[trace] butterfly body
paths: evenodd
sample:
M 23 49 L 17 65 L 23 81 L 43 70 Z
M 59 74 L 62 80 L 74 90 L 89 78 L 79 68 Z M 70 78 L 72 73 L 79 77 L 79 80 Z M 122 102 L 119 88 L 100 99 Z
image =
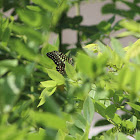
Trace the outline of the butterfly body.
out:
M 57 66 L 56 69 L 58 72 L 64 75 L 65 71 L 65 63 L 66 61 L 71 64 L 72 64 L 72 58 L 68 58 L 66 55 L 61 52 L 57 51 L 51 51 L 53 52 L 48 52 L 46 55 L 51 59 L 52 59 Z

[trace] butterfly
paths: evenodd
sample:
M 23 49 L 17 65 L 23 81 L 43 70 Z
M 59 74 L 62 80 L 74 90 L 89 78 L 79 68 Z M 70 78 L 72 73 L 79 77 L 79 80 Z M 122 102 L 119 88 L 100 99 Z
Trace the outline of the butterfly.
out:
M 51 59 L 53 60 L 56 65 L 57 65 L 56 70 L 63 75 L 65 74 L 65 64 L 66 60 L 69 64 L 72 64 L 72 58 L 68 58 L 66 55 L 61 52 L 57 51 L 51 51 L 53 52 L 48 52 L 46 55 Z

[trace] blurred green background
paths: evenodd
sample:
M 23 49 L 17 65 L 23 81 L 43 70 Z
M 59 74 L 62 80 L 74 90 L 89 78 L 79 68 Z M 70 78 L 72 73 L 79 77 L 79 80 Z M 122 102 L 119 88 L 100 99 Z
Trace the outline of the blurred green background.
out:
M 139 86 L 140 72 L 139 67 L 140 61 L 139 52 L 140 40 L 140 21 L 139 17 L 140 13 L 139 0 L 110 0 L 94 1 L 82 0 L 18 0 L 1 0 L 0 3 L 0 139 L 4 140 L 13 139 L 31 139 L 66 140 L 109 139 L 122 138 L 126 139 L 126 135 L 139 139 L 140 132 L 134 133 L 140 129 L 139 116 L 140 109 L 139 105 L 140 101 L 140 90 Z M 63 52 L 69 57 L 73 57 L 74 65 L 66 64 L 66 75 L 63 76 L 55 70 L 56 66 L 51 59 L 46 56 L 46 53 L 54 50 Z M 106 125 L 111 125 L 108 131 L 104 132 L 91 134 L 90 128 Z M 94 113 L 100 115 L 102 120 L 92 123 Z M 117 114 L 117 110 L 123 111 L 123 115 Z

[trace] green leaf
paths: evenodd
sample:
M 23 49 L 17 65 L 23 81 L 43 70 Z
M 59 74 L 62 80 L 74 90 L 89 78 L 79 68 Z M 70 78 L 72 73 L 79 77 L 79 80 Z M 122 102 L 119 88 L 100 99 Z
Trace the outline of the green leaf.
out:
M 43 21 L 42 22 L 43 18 L 43 17 L 40 13 L 33 11 L 25 9 L 26 10 L 21 9 L 23 10 L 19 10 L 17 11 L 18 15 L 23 22 L 30 26 L 36 27 L 41 26 Z
M 60 40 L 59 41 L 59 36 L 57 36 L 57 38 L 53 45 L 56 46 L 57 50 L 59 50 Z
M 140 131 L 136 132 L 136 140 L 139 140 L 140 136 Z
M 105 118 L 106 118 L 105 113 L 106 108 L 103 104 L 98 101 L 96 101 L 95 104 L 95 108 L 98 113 Z
M 134 109 L 138 111 L 140 111 L 140 106 L 130 102 L 125 102 L 132 107 Z
M 102 13 L 106 14 L 111 13 L 115 13 L 117 11 L 115 10 L 116 8 L 114 3 L 109 3 L 105 4 L 102 8 Z
M 109 53 L 109 50 L 108 46 L 106 46 L 102 43 L 99 41 L 97 42 L 98 46 L 98 49 L 103 53 Z
M 11 43 L 11 47 L 14 51 L 18 52 L 18 54 L 30 60 L 38 61 L 39 58 L 38 57 L 36 54 L 31 48 L 27 47 L 26 46 L 25 44 L 18 40 L 12 40 Z
M 39 0 L 41 1 L 36 0 L 32 0 L 35 4 L 39 5 L 43 8 L 52 12 L 56 10 L 57 7 L 57 3 L 54 1 L 50 0 L 44 1 L 46 0 Z
M 16 67 L 18 64 L 18 60 L 16 59 L 8 59 L 4 60 L 1 60 L 0 63 L 0 68 L 1 66 L 6 67 Z
M 114 104 L 112 104 L 106 108 L 105 113 L 106 115 L 112 119 L 114 118 L 115 114 L 115 113 L 117 109 Z
M 39 107 L 45 103 L 46 102 L 46 98 L 42 96 L 40 101 L 38 105 L 36 106 Z
M 86 121 L 84 117 L 80 114 L 78 114 L 77 116 L 76 114 L 75 123 L 74 122 L 75 126 L 76 126 L 81 129 L 84 130 L 85 130 L 86 126 Z
M 33 41 L 38 44 L 42 44 L 43 40 L 44 40 L 42 34 L 38 31 L 28 27 L 28 26 L 23 25 L 19 24 L 13 24 L 12 26 L 12 30 L 16 32 L 18 34 L 27 36 L 28 39 L 32 41 Z
M 128 30 L 134 32 L 140 33 L 140 23 L 137 22 L 133 20 L 128 20 L 130 21 L 126 20 L 122 20 L 122 22 L 121 20 L 119 24 Z
M 27 131 L 26 127 L 24 130 L 19 130 L 21 131 L 18 130 L 16 124 L 14 125 L 7 126 L 5 125 L 6 126 L 1 126 L 0 129 L 0 139 L 3 140 L 17 140 L 24 139 L 26 134 L 27 134 L 26 130 Z
M 28 5 L 27 8 L 33 11 L 40 12 L 43 10 L 38 6 L 36 6 Z
M 134 116 L 133 116 L 129 119 L 133 124 L 134 128 L 136 128 L 137 122 L 137 118 Z
M 127 66 L 127 65 L 123 67 L 119 73 L 119 83 L 118 85 L 122 88 L 126 90 L 133 90 L 135 92 L 139 91 L 140 87 L 139 86 L 139 79 L 140 75 L 139 68 L 136 67 L 132 65 L 133 66 Z
M 71 79 L 75 81 L 77 80 L 77 79 L 76 75 L 77 77 L 76 72 L 73 66 L 67 62 L 65 63 L 66 69 L 66 73 L 70 79 Z
M 66 140 L 65 137 L 66 133 L 65 135 L 64 131 L 60 130 L 58 130 L 55 140 Z
M 125 135 L 122 133 L 118 133 L 117 135 L 117 139 L 120 140 L 128 140 L 126 136 L 127 135 Z
M 127 128 L 125 129 L 129 131 L 132 130 L 130 131 L 134 130 L 134 127 L 133 122 L 132 122 L 129 120 L 123 120 L 122 123 L 122 127 L 123 127 Z
M 126 60 L 128 60 L 135 57 L 140 55 L 140 46 L 139 48 L 140 44 L 140 39 L 138 39 L 128 50 L 126 54 L 126 58 L 125 56 Z
M 24 76 L 23 75 L 19 73 L 19 75 L 17 72 L 17 75 L 13 74 L 10 74 L 7 78 L 8 84 L 10 88 L 10 90 L 11 88 L 14 94 L 19 94 L 21 89 L 24 85 Z
M 138 67 L 135 65 L 128 65 L 127 67 L 127 65 L 123 67 L 120 71 L 118 76 L 119 80 L 119 84 L 118 82 L 119 87 L 123 89 L 123 90 L 132 91 L 134 91 L 129 95 L 135 95 L 132 97 L 136 96 L 135 98 L 137 98 L 138 97 L 139 99 L 139 93 L 138 93 L 140 89 L 139 83 L 140 81 L 140 74 L 139 67 Z M 134 97 L 133 99 L 131 100 L 134 100 Z
M 112 24 L 115 20 L 115 16 L 114 15 L 107 21 Z
M 93 59 L 95 58 L 92 58 L 82 53 L 79 53 L 77 57 L 77 66 L 80 72 L 81 72 L 89 76 L 89 77 L 93 77 L 94 76 L 93 67 L 94 69 L 93 63 Z
M 56 88 L 57 87 L 46 87 L 42 92 L 40 96 L 40 98 L 45 97 L 43 96 L 47 96 L 47 97 L 51 95 L 55 92 Z
M 131 79 L 131 71 L 127 68 L 129 67 L 125 67 L 122 69 L 121 70 L 119 73 L 119 81 L 120 81 L 118 85 L 120 85 L 120 87 L 124 88 L 126 84 L 127 85 Z
M 44 139 L 45 135 L 46 135 L 46 131 L 44 129 L 40 128 L 39 127 L 39 132 L 32 133 L 28 133 L 27 138 L 27 140 L 33 140 Z
M 123 32 L 117 35 L 117 37 L 122 38 L 122 37 L 126 37 L 132 35 L 136 36 L 138 34 L 128 31 L 124 31 L 126 32 Z
M 72 124 L 68 122 L 67 121 L 67 125 L 70 135 L 72 135 L 74 137 L 77 135 L 83 135 L 83 133 L 84 133 L 82 129 L 79 128 L 73 124 Z
M 50 80 L 42 82 L 41 83 L 44 88 L 45 87 L 55 87 L 56 85 L 56 81 Z
M 113 96 L 114 103 L 117 104 L 121 104 L 124 99 L 125 98 L 119 95 L 115 94 Z
M 46 102 L 46 97 L 50 96 L 56 91 L 56 87 L 46 87 L 41 93 L 40 97 L 39 98 L 41 99 L 37 107 L 41 106 L 42 105 Z
M 83 113 L 84 117 L 90 125 L 91 121 L 92 122 L 95 109 L 94 111 L 94 105 L 92 99 L 88 96 L 85 100 L 83 106 Z
M 96 52 L 94 53 L 99 52 L 99 49 L 97 44 L 89 44 L 85 46 L 82 48 L 89 49 L 91 51 Z
M 4 67 L 1 67 L 0 65 L 0 77 L 6 73 L 8 72 L 8 68 Z
M 45 60 L 50 58 L 45 58 L 42 56 L 36 53 L 30 48 L 25 45 L 25 44 L 18 40 L 12 40 L 10 45 L 12 49 L 16 52 L 18 52 L 18 54 L 29 60 L 34 61 L 32 62 L 36 62 L 48 68 L 51 68 L 51 64 L 50 64 Z
M 6 28 L 3 34 L 2 39 L 3 42 L 7 42 L 9 40 L 11 31 L 9 28 Z
M 34 70 L 35 66 L 35 63 L 33 62 L 28 64 L 27 64 L 25 68 L 26 72 L 26 75 L 29 76 L 31 75 Z
M 65 79 L 64 78 L 60 73 L 55 70 L 47 69 L 48 74 L 51 79 L 55 81 L 56 81 L 57 85 L 63 85 L 65 83 Z
M 108 34 L 106 33 L 110 33 L 111 29 L 111 24 L 109 22 L 105 21 L 101 21 L 97 26 L 98 29 L 102 32 Z
M 42 53 L 44 57 L 46 57 L 46 53 L 54 51 L 58 51 L 58 48 L 55 46 L 48 43 L 44 46 L 43 47 L 41 51 L 41 53 Z M 52 61 L 55 66 L 56 66 L 52 60 L 50 59 L 48 60 Z M 48 58 L 48 57 L 47 56 L 47 58 Z
M 121 120 L 118 114 L 115 113 L 115 114 L 111 116 L 112 117 L 114 118 L 110 118 L 110 116 L 109 117 L 107 113 L 106 115 L 106 109 L 105 105 L 101 103 L 98 101 L 96 101 L 95 104 L 95 108 L 98 113 L 102 116 L 107 119 L 110 119 L 117 124 L 120 124 L 121 122 Z M 109 114 L 109 115 L 110 115 L 110 114 Z
M 75 137 L 69 136 L 71 135 L 66 135 L 65 140 L 75 140 Z
M 111 38 L 111 46 L 116 53 L 122 58 L 124 58 L 125 54 L 121 43 L 116 39 L 115 38 Z
M 66 130 L 66 120 L 65 122 L 64 118 L 61 118 L 56 115 L 50 113 L 42 112 L 35 112 L 31 111 L 30 116 L 31 117 L 34 122 L 35 120 L 35 123 L 40 123 L 46 127 L 47 127 L 55 129 L 59 129 Z
M 106 99 L 108 97 L 109 93 L 106 91 L 99 88 L 94 89 L 96 90 L 92 90 L 90 94 L 92 94 L 92 98 L 95 100 Z
M 19 96 L 23 87 L 24 87 L 25 83 L 25 72 L 24 74 L 25 69 L 22 67 L 18 67 L 14 69 L 14 72 L 8 73 L 10 74 L 6 76 L 8 77 L 0 78 L 0 100 L 1 104 L 0 108 L 1 107 L 3 108 L 5 112 L 8 112 L 11 108 L 13 104 L 17 99 Z
M 88 140 L 89 134 L 90 124 L 88 127 L 88 124 L 85 130 L 84 134 L 81 139 L 82 140 Z

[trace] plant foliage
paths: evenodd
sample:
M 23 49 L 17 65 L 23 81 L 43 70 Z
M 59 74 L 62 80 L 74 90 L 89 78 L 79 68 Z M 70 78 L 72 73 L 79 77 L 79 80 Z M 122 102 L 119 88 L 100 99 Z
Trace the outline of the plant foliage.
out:
M 63 0 L 25 0 L 17 2 L 16 0 L 6 1 L 8 0 L 1 0 L 1 7 L 4 11 L 0 15 L 0 140 L 25 140 L 23 139 L 31 140 L 45 139 L 50 140 L 91 140 L 98 139 L 102 140 L 127 139 L 127 135 L 133 137 L 138 140 L 140 135 L 140 49 L 140 21 L 134 20 L 136 16 L 140 14 L 139 7 L 139 0 L 133 0 L 133 2 L 114 0 L 102 7 L 102 14 L 113 14 L 112 18 L 102 21 L 97 25 L 86 26 L 80 24 L 84 18 L 80 14 L 72 18 L 67 16 L 67 11 L 74 5 L 79 6 L 82 1 L 78 0 L 69 1 Z M 61 51 L 68 56 L 69 52 L 75 63 L 72 66 L 67 61 L 65 64 L 65 75 L 60 74 L 56 69 L 56 64 L 45 54 L 53 51 Z M 77 39 L 76 48 L 68 50 L 68 44 L 62 44 L 62 31 L 65 29 L 71 29 L 77 31 Z M 92 126 L 92 122 L 95 112 L 102 116 L 103 120 L 96 122 L 94 127 L 101 126 L 108 124 L 112 124 L 112 128 L 90 138 L 89 133 Z M 125 47 L 120 43 L 119 39 L 131 35 L 138 40 Z M 52 32 L 57 33 L 59 37 L 50 45 L 49 41 Z M 125 28 L 126 30 L 115 37 L 111 37 L 111 33 Z M 126 5 L 130 10 L 120 9 L 116 8 L 119 3 Z M 4 12 L 14 7 L 10 17 L 5 17 Z M 115 18 L 118 15 L 125 18 L 116 23 Z M 104 39 L 110 39 L 110 47 L 104 43 Z M 87 42 L 82 48 L 82 41 Z M 123 115 L 118 114 L 121 109 Z

